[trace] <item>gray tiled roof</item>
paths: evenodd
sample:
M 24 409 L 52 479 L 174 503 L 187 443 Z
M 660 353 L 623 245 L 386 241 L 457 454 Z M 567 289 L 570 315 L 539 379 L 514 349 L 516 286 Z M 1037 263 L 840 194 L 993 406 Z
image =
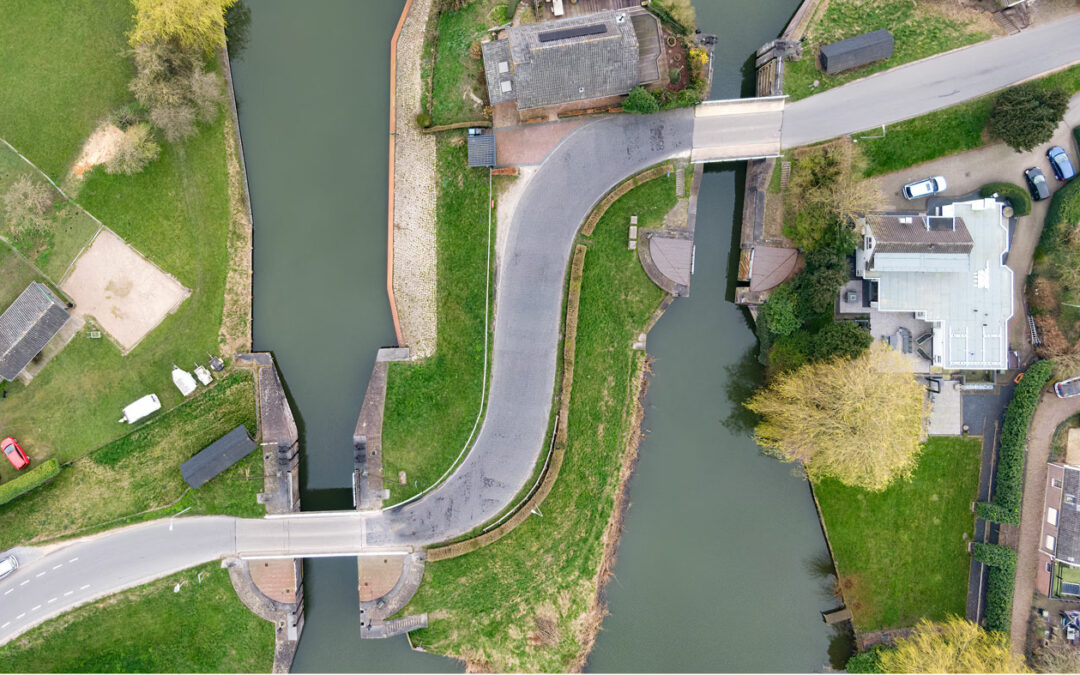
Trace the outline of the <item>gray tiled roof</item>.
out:
M 962 218 L 949 218 L 921 215 L 905 216 L 891 215 L 869 215 L 866 220 L 876 241 L 875 251 L 881 253 L 969 253 L 973 247 L 973 240 Z
M 1056 557 L 1067 562 L 1074 563 L 1080 562 L 1080 470 L 1066 465 L 1064 473 L 1062 502 L 1058 520 L 1058 536 Z
M 496 143 L 494 133 L 480 135 L 468 137 L 468 167 L 494 167 L 496 164 Z
M 638 63 L 638 41 L 628 12 L 612 10 L 578 17 L 525 25 L 509 28 L 508 39 L 486 43 L 483 47 L 485 74 L 492 104 L 516 100 L 520 110 L 628 93 L 639 82 Z M 593 28 L 589 34 L 557 39 L 556 31 L 565 31 L 587 27 Z M 510 92 L 502 83 L 511 82 Z
M 182 477 L 192 488 L 197 488 L 229 468 L 252 451 L 256 446 L 255 442 L 249 437 L 244 426 L 240 425 L 180 465 Z
M 53 336 L 63 327 L 70 317 L 62 303 L 41 283 L 33 281 L 0 316 L 0 378 L 9 381 L 14 379 L 46 345 Z

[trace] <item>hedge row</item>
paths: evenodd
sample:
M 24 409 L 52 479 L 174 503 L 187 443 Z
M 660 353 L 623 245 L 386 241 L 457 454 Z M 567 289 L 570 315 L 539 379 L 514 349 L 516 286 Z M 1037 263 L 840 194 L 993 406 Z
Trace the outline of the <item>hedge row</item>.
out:
M 0 505 L 7 503 L 51 480 L 60 472 L 60 465 L 56 459 L 50 459 L 13 479 L 0 485 Z
M 1027 216 L 1031 210 L 1031 199 L 1027 190 L 1014 184 L 1006 182 L 988 183 L 980 188 L 980 196 L 985 198 L 997 195 L 1008 202 L 1013 209 L 1015 216 Z
M 1000 523 L 1019 525 L 1022 500 L 1025 446 L 1029 424 L 1042 389 L 1051 377 L 1052 367 L 1050 361 L 1039 361 L 1028 368 L 1023 378 L 1015 388 L 1012 400 L 1007 409 L 1001 431 L 1001 441 L 994 498 L 992 503 L 978 503 L 977 514 L 984 519 Z
M 1009 634 L 1011 623 L 1011 612 L 1014 590 L 1017 555 L 1011 548 L 994 544 L 974 543 L 973 557 L 988 566 L 988 580 L 986 604 L 985 628 Z

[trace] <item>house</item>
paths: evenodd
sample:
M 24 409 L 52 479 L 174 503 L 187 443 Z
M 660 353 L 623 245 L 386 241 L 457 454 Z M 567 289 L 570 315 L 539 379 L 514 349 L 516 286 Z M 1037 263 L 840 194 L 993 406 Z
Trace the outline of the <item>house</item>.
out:
M 247 435 L 246 427 L 240 425 L 186 461 L 181 466 L 181 475 L 191 488 L 196 489 L 226 470 L 245 457 L 256 447 L 256 443 Z
M 66 310 L 65 304 L 60 302 L 46 286 L 39 282 L 32 282 L 0 316 L 0 380 L 13 381 L 64 326 L 71 317 Z
M 825 73 L 830 75 L 889 58 L 893 55 L 894 45 L 893 37 L 888 30 L 882 29 L 856 36 L 820 47 L 820 60 L 821 66 Z
M 1067 575 L 1074 580 L 1080 575 L 1080 488 L 1080 468 L 1070 463 L 1080 460 L 1076 451 L 1067 456 L 1065 463 L 1049 463 L 1044 503 L 1044 515 L 1039 543 L 1039 565 L 1037 571 L 1037 589 L 1048 596 L 1054 592 L 1053 583 L 1055 576 L 1065 576 L 1055 569 L 1056 565 L 1078 570 Z M 1080 584 L 1064 582 L 1058 589 L 1058 594 L 1080 596 Z
M 546 116 L 549 109 L 572 110 L 616 104 L 637 85 L 660 80 L 660 55 L 659 25 L 654 16 L 639 10 L 609 10 L 577 17 L 510 27 L 505 38 L 487 42 L 482 45 L 485 74 L 490 102 L 494 105 L 514 102 L 521 117 L 525 119 Z
M 1003 370 L 1008 368 L 1008 322 L 1013 314 L 1013 273 L 1004 263 L 1009 247 L 1008 222 L 1002 211 L 1004 204 L 989 198 L 946 204 L 934 215 L 882 214 L 862 218 L 863 240 L 855 255 L 855 274 L 862 279 L 842 288 L 839 311 L 869 314 L 871 333 L 888 339 L 904 352 L 914 355 L 916 345 L 929 370 Z

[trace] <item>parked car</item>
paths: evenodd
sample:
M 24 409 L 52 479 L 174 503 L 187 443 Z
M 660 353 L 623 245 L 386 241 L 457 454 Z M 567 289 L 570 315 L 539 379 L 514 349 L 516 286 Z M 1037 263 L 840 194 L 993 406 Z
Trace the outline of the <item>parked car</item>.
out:
M 1054 385 L 1056 395 L 1060 398 L 1070 398 L 1080 395 L 1080 377 L 1075 377 L 1070 379 L 1064 380 L 1059 382 Z
M 1065 150 L 1059 146 L 1053 146 L 1047 153 L 1047 157 L 1050 162 L 1054 174 L 1059 181 L 1066 181 L 1075 177 L 1075 171 Z
M 19 567 L 18 562 L 14 555 L 10 555 L 0 559 L 0 580 L 14 572 Z
M 947 187 L 946 179 L 942 176 L 935 176 L 908 184 L 903 187 L 903 195 L 906 199 L 911 200 L 917 199 L 935 194 L 944 191 Z
M 29 459 L 21 447 L 14 438 L 8 437 L 0 441 L 0 450 L 16 470 L 20 470 L 29 465 Z
M 1039 168 L 1028 168 L 1024 173 L 1033 200 L 1037 201 L 1045 199 L 1049 197 L 1049 189 L 1044 175 Z

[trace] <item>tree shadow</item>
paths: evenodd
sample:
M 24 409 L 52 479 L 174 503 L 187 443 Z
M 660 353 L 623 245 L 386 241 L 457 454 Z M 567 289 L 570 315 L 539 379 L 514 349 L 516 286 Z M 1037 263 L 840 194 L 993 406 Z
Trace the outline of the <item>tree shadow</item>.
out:
M 229 58 L 235 60 L 240 58 L 248 43 L 250 33 L 251 11 L 245 0 L 238 0 L 226 10 L 225 17 L 226 24 L 225 29 Z
M 755 426 L 759 420 L 759 416 L 747 409 L 743 404 L 763 382 L 764 368 L 757 358 L 757 344 L 746 350 L 737 361 L 725 367 L 726 378 L 724 386 L 726 397 L 731 404 L 728 414 L 722 421 L 723 426 L 735 435 L 750 436 Z

